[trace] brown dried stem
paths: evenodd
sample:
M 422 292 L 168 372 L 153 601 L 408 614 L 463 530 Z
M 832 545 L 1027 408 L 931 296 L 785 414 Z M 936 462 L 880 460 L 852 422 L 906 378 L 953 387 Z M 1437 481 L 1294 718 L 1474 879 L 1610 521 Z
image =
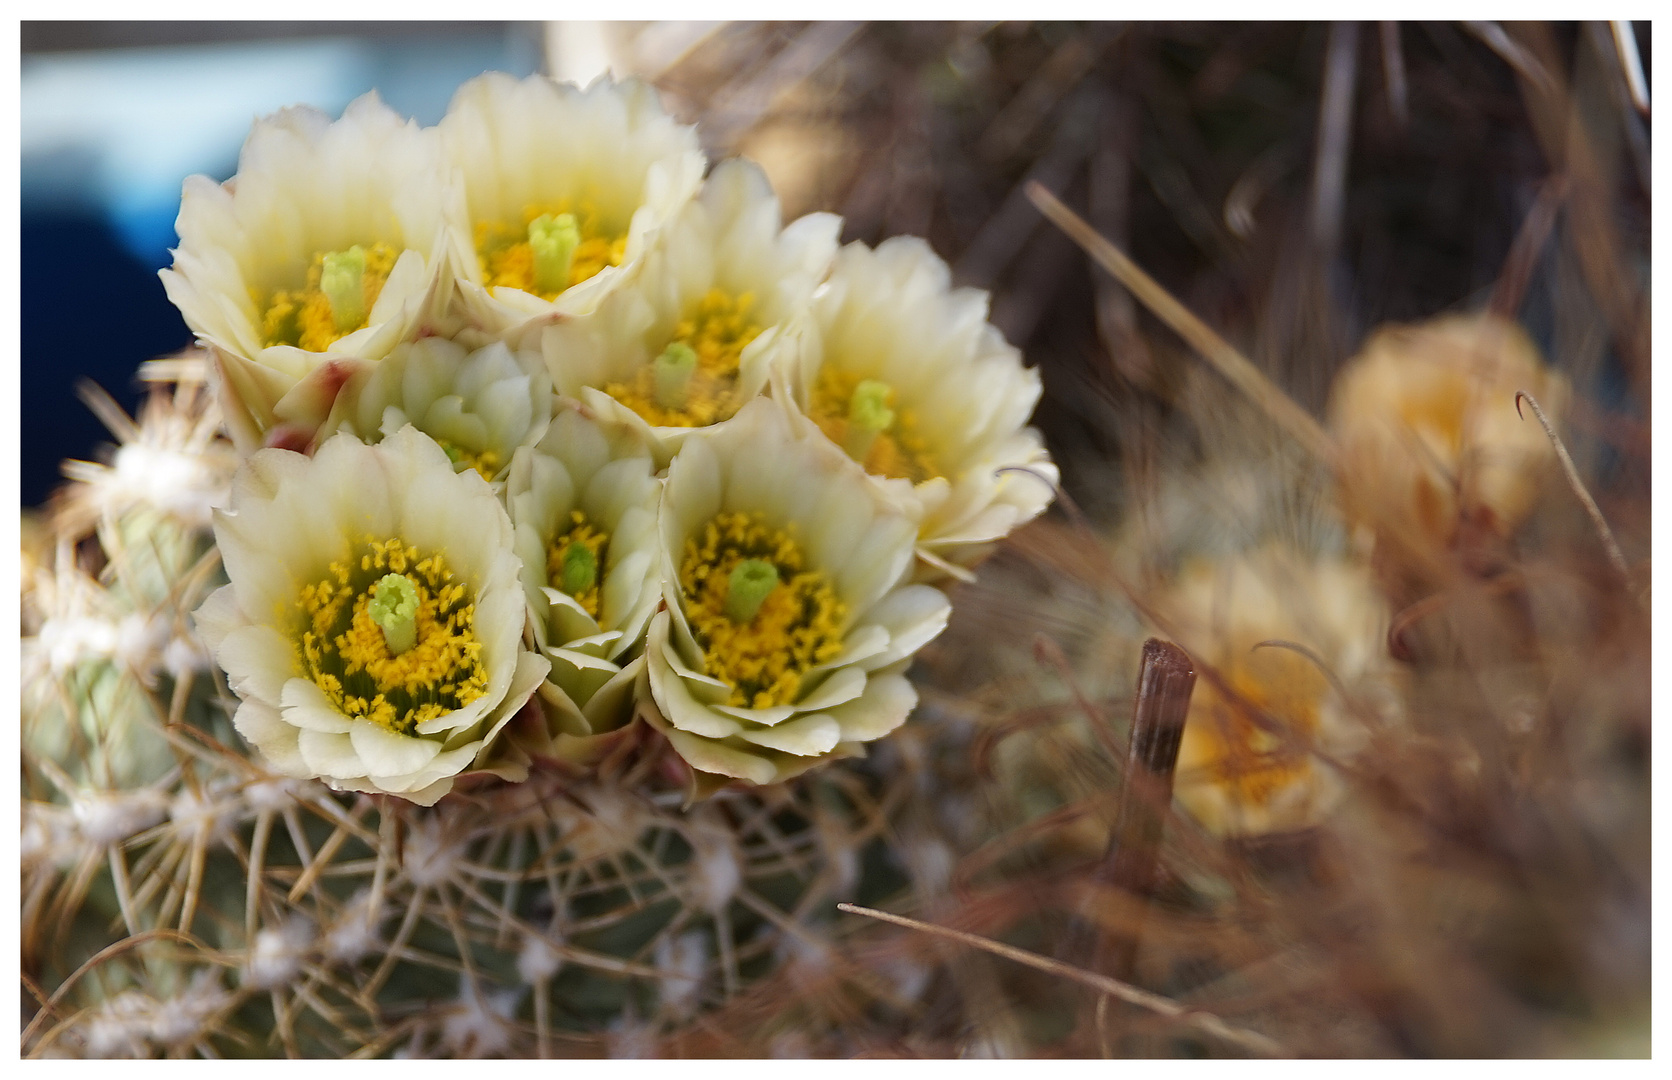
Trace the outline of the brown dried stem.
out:
M 1153 887 L 1158 849 L 1172 797 L 1175 767 L 1196 676 L 1191 659 L 1179 646 L 1153 637 L 1144 643 L 1119 813 L 1104 860 L 1093 881 L 1124 890 L 1140 900 L 1147 899 Z M 1127 933 L 1104 939 L 1097 951 L 1094 966 L 1124 979 L 1131 977 L 1141 926 L 1134 924 Z

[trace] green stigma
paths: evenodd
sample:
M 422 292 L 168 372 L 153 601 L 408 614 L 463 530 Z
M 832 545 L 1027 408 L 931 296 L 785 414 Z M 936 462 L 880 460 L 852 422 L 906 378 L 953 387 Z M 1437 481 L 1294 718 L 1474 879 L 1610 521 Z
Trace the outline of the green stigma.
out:
M 581 238 L 574 215 L 565 213 L 555 216 L 548 214 L 540 216 L 528 224 L 528 236 L 534 264 L 533 281 L 536 289 L 543 293 L 555 293 L 563 291 L 569 286 L 573 256 Z
M 451 463 L 456 464 L 462 459 L 464 455 L 462 451 L 451 443 L 444 440 L 437 440 L 438 444 L 447 455 Z
M 593 551 L 583 543 L 573 542 L 566 547 L 562 560 L 561 577 L 562 590 L 572 596 L 577 596 L 597 583 L 598 561 Z
M 676 341 L 669 344 L 653 363 L 655 387 L 654 396 L 656 404 L 664 409 L 675 410 L 684 409 L 687 400 L 690 382 L 696 370 L 698 358 L 694 350 L 683 342 Z
M 856 386 L 850 399 L 848 414 L 849 425 L 844 448 L 851 458 L 862 463 L 867 459 L 878 435 L 893 425 L 896 413 L 887 406 L 892 390 L 886 383 L 866 379 Z
M 745 624 L 752 621 L 767 598 L 779 583 L 779 574 L 775 565 L 764 560 L 748 559 L 739 563 L 732 571 L 724 607 L 725 616 L 736 624 Z
M 400 655 L 416 645 L 417 629 L 416 625 L 419 602 L 417 590 L 406 575 L 393 573 L 384 576 L 376 584 L 367 610 L 370 617 L 382 630 L 390 655 Z
M 364 248 L 356 245 L 342 252 L 325 253 L 319 287 L 329 301 L 337 331 L 346 332 L 359 327 L 367 318 L 364 297 L 364 277 L 366 262 Z

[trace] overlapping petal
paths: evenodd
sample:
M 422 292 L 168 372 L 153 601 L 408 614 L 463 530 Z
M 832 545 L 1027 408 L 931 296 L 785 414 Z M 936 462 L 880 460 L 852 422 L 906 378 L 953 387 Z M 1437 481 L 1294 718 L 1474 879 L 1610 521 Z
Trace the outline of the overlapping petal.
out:
M 473 469 L 491 482 L 502 481 L 518 448 L 539 440 L 551 418 L 552 397 L 549 379 L 537 356 L 518 356 L 500 342 L 471 352 L 457 342 L 431 337 L 397 346 L 381 363 L 354 376 L 339 394 L 330 418 L 321 429 L 321 439 L 342 430 L 368 442 L 377 442 L 411 424 L 438 442 L 454 461 L 455 470 Z

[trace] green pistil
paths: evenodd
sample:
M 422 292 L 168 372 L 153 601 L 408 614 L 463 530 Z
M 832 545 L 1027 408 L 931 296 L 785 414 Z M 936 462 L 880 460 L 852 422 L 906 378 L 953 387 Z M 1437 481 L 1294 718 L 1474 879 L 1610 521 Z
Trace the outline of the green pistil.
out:
M 678 410 L 685 408 L 688 395 L 690 381 L 696 370 L 698 358 L 694 350 L 684 343 L 676 341 L 669 344 L 653 363 L 655 403 L 663 409 Z
M 576 597 L 596 584 L 598 567 L 597 556 L 584 544 L 576 542 L 568 544 L 562 559 L 561 582 L 563 592 Z
M 391 655 L 400 655 L 416 645 L 416 626 L 419 603 L 416 588 L 404 574 L 387 574 L 376 583 L 367 613 L 382 631 Z
M 780 582 L 776 565 L 763 560 L 749 559 L 739 563 L 732 571 L 724 607 L 725 616 L 737 625 L 746 624 L 752 621 L 767 598 Z
M 566 213 L 558 215 L 543 215 L 530 222 L 528 229 L 529 244 L 533 254 L 534 284 L 537 290 L 544 293 L 562 292 L 569 284 L 573 256 L 581 238 L 574 216 Z
M 438 444 L 447 455 L 451 463 L 456 464 L 462 459 L 464 455 L 462 451 L 449 442 L 444 440 L 438 440 Z
M 320 286 L 331 306 L 334 324 L 339 331 L 347 332 L 361 325 L 366 319 L 363 284 L 366 261 L 364 249 L 357 244 L 345 251 L 324 254 Z
M 849 425 L 844 448 L 851 458 L 862 463 L 867 459 L 878 435 L 893 425 L 896 415 L 887 405 L 892 390 L 886 383 L 866 379 L 856 386 L 850 399 L 848 414 Z

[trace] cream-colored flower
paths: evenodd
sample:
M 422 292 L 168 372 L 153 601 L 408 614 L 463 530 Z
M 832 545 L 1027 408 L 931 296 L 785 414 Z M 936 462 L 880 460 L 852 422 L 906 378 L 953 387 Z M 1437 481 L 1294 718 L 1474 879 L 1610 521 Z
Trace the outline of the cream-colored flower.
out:
M 1356 705 L 1384 723 L 1399 715 L 1399 673 L 1384 649 L 1389 615 L 1365 568 L 1335 559 L 1306 559 L 1286 547 L 1270 546 L 1247 555 L 1191 564 L 1159 604 L 1183 646 L 1200 662 L 1211 665 L 1234 693 L 1223 694 L 1211 678 L 1199 674 L 1177 762 L 1175 797 L 1208 831 L 1221 836 L 1256 835 L 1314 825 L 1335 807 L 1344 789 L 1338 774 L 1313 753 L 1314 748 L 1344 759 L 1360 750 L 1369 736 L 1362 715 L 1340 695 L 1314 660 L 1288 647 L 1254 647 L 1268 641 L 1293 642 L 1311 651 L 1355 698 Z
M 506 492 L 536 644 L 551 661 L 551 670 L 539 693 L 546 710 L 554 754 L 575 757 L 587 754 L 586 738 L 618 729 L 632 717 L 634 687 L 643 668 L 642 645 L 647 623 L 660 600 L 656 513 L 661 489 L 648 449 L 629 428 L 597 421 L 572 408 L 561 411 L 539 443 L 519 449 L 512 461 Z
M 463 176 L 453 236 L 462 301 L 470 319 L 491 334 L 514 330 L 532 318 L 587 314 L 636 267 L 663 227 L 693 196 L 705 167 L 694 129 L 677 123 L 663 111 L 652 87 L 632 80 L 617 84 L 601 79 L 584 91 L 537 75 L 520 80 L 501 73 L 487 73 L 462 85 L 438 128 L 448 158 Z
M 911 516 L 820 435 L 795 433 L 790 416 L 771 399 L 756 399 L 716 433 L 690 438 L 669 467 L 659 518 L 666 608 L 652 619 L 646 649 L 652 702 L 645 714 L 693 768 L 710 775 L 698 789 L 730 776 L 762 784 L 789 778 L 831 757 L 851 755 L 903 722 L 917 698 L 904 673 L 913 652 L 944 629 L 950 610 L 946 597 L 934 587 L 907 583 L 916 531 Z
M 1421 552 L 1439 552 L 1451 546 L 1464 520 L 1507 537 L 1533 508 L 1543 475 L 1554 462 L 1554 452 L 1543 429 L 1528 413 L 1525 420 L 1516 412 L 1516 391 L 1531 392 L 1554 422 L 1561 420 L 1570 394 L 1565 378 L 1544 366 L 1530 337 L 1516 324 L 1491 315 L 1446 316 L 1424 324 L 1382 327 L 1336 377 L 1329 406 L 1330 426 L 1338 442 L 1341 498 L 1348 517 Z
M 541 330 L 541 347 L 558 392 L 584 401 L 595 411 L 636 427 L 665 465 L 690 431 L 722 423 L 763 390 L 777 365 L 797 359 L 809 316 L 809 300 L 835 257 L 840 218 L 815 213 L 782 228 L 778 201 L 764 173 L 750 161 L 730 160 L 716 167 L 699 194 L 664 231 L 661 243 L 647 255 L 640 275 L 611 294 L 590 318 L 555 323 Z
M 325 417 L 343 377 L 358 361 L 375 360 L 413 334 L 433 302 L 447 262 L 444 216 L 451 181 L 435 134 L 400 118 L 372 93 L 355 100 L 336 123 L 310 107 L 289 108 L 257 122 L 241 150 L 238 174 L 223 185 L 199 175 L 185 180 L 177 229 L 181 240 L 172 269 L 160 272 L 168 295 L 199 339 L 214 351 L 226 421 L 242 452 L 253 450 L 280 424 L 293 424 L 304 441 Z
M 501 342 L 470 352 L 461 344 L 431 336 L 397 347 L 378 365 L 356 374 L 340 393 L 332 414 L 320 431 L 321 440 L 341 429 L 367 442 L 377 442 L 410 424 L 434 439 L 451 458 L 457 471 L 472 469 L 491 482 L 504 478 L 516 449 L 539 439 L 551 417 L 552 401 L 550 382 L 537 356 L 519 357 Z
M 487 483 L 472 471 L 456 473 L 443 449 L 410 426 L 372 447 L 342 433 L 326 441 L 313 458 L 280 449 L 257 452 L 236 475 L 229 509 L 215 511 L 215 532 L 230 583 L 213 594 L 196 612 L 197 625 L 241 701 L 233 723 L 277 771 L 295 778 L 319 777 L 338 789 L 392 793 L 428 806 L 450 790 L 456 775 L 478 763 L 494 736 L 530 697 L 549 669 L 548 661 L 520 647 L 527 614 L 509 520 Z
M 857 242 L 842 249 L 826 289 L 813 301 L 820 348 L 807 350 L 793 396 L 800 412 L 885 486 L 911 490 L 923 508 L 917 550 L 937 572 L 958 574 L 989 552 L 995 542 L 1048 506 L 1058 474 L 1036 430 L 1025 426 L 1042 390 L 1038 373 L 1022 366 L 1020 355 L 986 319 L 988 295 L 976 289 L 951 289 L 948 266 L 920 238 L 896 237 L 872 250 Z

